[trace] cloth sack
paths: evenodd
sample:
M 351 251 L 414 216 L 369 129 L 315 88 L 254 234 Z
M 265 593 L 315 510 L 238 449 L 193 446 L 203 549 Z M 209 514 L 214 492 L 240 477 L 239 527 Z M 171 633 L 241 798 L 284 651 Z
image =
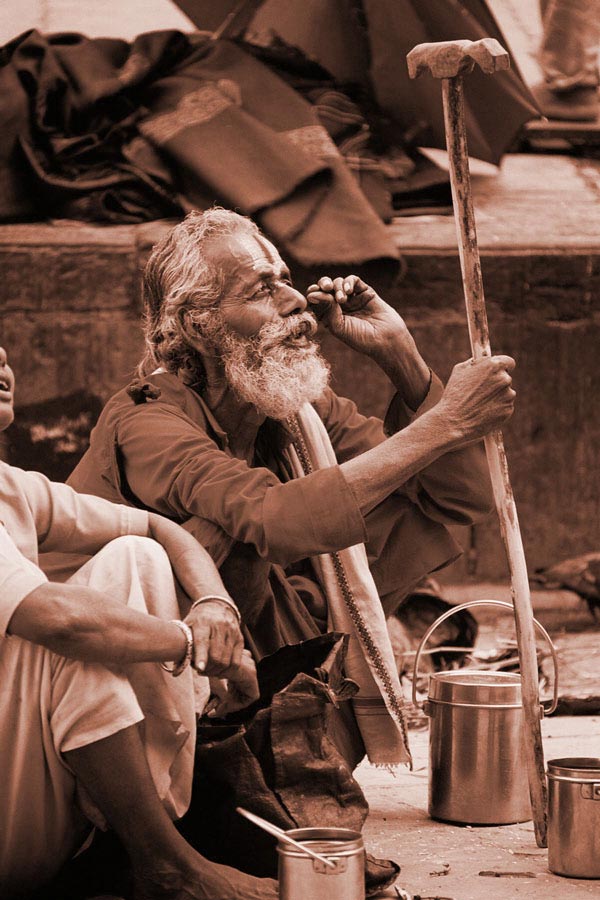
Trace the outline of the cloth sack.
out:
M 331 632 L 298 644 L 286 646 L 257 663 L 260 699 L 250 707 L 219 721 L 206 716 L 200 719 L 191 808 L 178 825 L 186 839 L 204 855 L 217 862 L 232 865 L 258 877 L 277 876 L 276 840 L 235 812 L 240 805 L 284 829 L 314 826 L 344 827 L 360 831 L 368 811 L 368 803 L 335 741 L 331 714 L 357 692 L 357 685 L 342 674 L 349 636 Z

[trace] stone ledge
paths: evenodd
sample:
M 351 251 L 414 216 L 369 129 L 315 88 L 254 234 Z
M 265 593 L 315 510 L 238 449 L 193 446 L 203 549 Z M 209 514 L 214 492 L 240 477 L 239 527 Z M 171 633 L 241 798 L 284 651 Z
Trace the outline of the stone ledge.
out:
M 507 155 L 497 174 L 473 177 L 475 207 L 485 289 L 490 306 L 490 315 L 542 316 L 546 320 L 565 321 L 590 318 L 600 311 L 600 162 L 555 156 Z M 166 233 L 175 220 L 162 220 L 135 226 L 101 226 L 61 220 L 0 226 L 0 301 L 5 309 L 21 311 L 123 309 L 139 312 L 139 274 L 153 243 Z M 390 227 L 406 265 L 406 273 L 399 283 L 386 287 L 385 297 L 409 314 L 431 310 L 462 313 L 463 301 L 454 222 L 451 215 L 396 218 Z M 300 287 L 315 276 L 309 270 L 295 270 Z

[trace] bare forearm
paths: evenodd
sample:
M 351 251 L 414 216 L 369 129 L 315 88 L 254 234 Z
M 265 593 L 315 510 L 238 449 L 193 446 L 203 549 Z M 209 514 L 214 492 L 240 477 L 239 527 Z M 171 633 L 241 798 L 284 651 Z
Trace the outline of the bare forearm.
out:
M 411 478 L 444 454 L 458 445 L 460 438 L 447 427 L 434 408 L 379 445 L 342 464 L 341 469 L 356 499 L 362 514 L 366 514 Z
M 180 628 L 172 623 L 131 609 L 113 600 L 107 595 L 88 587 L 48 582 L 38 587 L 27 596 L 16 609 L 9 624 L 8 633 L 40 645 L 65 657 L 108 664 L 119 664 L 148 661 L 168 661 L 181 658 L 185 652 L 186 640 Z
M 429 390 L 431 379 L 431 371 L 419 352 L 413 339 L 406 329 L 403 334 L 398 336 L 393 342 L 384 343 L 371 355 L 373 359 L 388 377 L 404 401 L 412 410 L 416 410 L 424 400 Z

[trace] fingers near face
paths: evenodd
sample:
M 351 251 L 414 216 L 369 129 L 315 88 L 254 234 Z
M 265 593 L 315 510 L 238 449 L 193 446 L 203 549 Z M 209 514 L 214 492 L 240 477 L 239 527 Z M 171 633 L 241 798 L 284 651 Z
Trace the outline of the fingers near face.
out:
M 307 290 L 307 299 L 309 294 L 326 294 L 335 297 L 336 301 L 343 303 L 349 295 L 353 293 L 359 281 L 358 276 L 354 275 L 349 275 L 345 276 L 338 276 L 333 279 L 328 276 L 321 277 L 317 282 L 310 285 Z

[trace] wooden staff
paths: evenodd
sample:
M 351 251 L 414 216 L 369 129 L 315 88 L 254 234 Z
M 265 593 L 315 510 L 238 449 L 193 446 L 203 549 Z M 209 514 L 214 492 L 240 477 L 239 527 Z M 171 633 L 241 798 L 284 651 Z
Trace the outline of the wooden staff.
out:
M 488 74 L 510 67 L 508 54 L 496 40 L 488 38 L 477 42 L 457 41 L 417 45 L 407 56 L 409 74 L 413 78 L 426 71 L 442 80 L 442 95 L 454 214 L 471 346 L 474 357 L 491 356 L 490 341 L 472 199 L 463 98 L 463 74 L 472 70 L 476 63 Z M 542 714 L 540 703 L 536 644 L 528 575 L 516 507 L 510 481 L 502 434 L 498 431 L 485 437 L 485 447 L 503 541 L 509 565 L 522 686 L 522 702 L 524 713 L 524 742 L 527 761 L 530 795 L 536 842 L 539 847 L 547 847 L 546 832 L 547 791 L 540 719 Z

